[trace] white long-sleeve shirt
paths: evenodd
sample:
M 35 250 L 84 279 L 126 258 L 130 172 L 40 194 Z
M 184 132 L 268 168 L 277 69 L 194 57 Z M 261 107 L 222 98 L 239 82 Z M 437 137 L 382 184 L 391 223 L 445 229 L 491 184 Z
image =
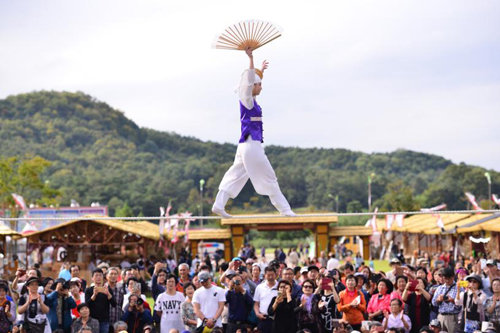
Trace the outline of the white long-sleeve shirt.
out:
M 250 111 L 254 106 L 253 89 L 255 82 L 255 69 L 247 69 L 242 73 L 239 88 L 239 98 L 242 104 Z

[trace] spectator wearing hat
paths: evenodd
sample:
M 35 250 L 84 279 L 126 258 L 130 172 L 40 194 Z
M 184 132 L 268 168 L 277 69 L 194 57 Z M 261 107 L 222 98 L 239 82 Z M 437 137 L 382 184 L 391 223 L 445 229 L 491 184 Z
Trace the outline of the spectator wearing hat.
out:
M 46 333 L 51 333 L 50 325 L 46 315 L 49 311 L 49 307 L 45 303 L 45 295 L 39 294 L 38 290 L 39 286 L 39 280 L 37 276 L 32 276 L 27 279 L 25 285 L 28 290 L 28 294 L 23 294 L 20 298 L 17 310 L 19 314 L 24 316 L 24 323 L 23 327 L 27 333 L 34 332 L 34 331 L 39 332 L 42 330 Z
M 492 296 L 491 288 L 491 284 L 492 280 L 496 278 L 500 278 L 500 272 L 497 265 L 495 260 L 489 258 L 486 262 L 486 266 L 482 273 L 486 275 L 486 276 L 482 278 L 483 291 L 488 297 Z M 480 270 L 475 274 L 479 274 Z M 480 264 L 477 265 L 480 266 Z
M 127 328 L 128 333 L 142 333 L 144 328 L 145 327 L 151 325 L 153 321 L 151 313 L 149 309 L 145 307 L 145 303 L 142 298 L 135 294 L 131 294 L 128 299 L 128 303 L 126 308 L 122 316 L 121 320 L 127 323 L 128 329 Z M 175 311 L 178 318 L 180 319 L 180 304 L 177 304 L 177 302 L 171 302 L 173 312 Z M 174 286 L 174 292 L 175 290 L 175 284 Z M 170 323 L 171 326 L 174 323 Z
M 258 325 L 259 329 L 262 333 L 270 333 L 272 329 L 272 319 L 268 315 L 268 309 L 271 302 L 273 298 L 277 296 L 277 289 L 278 283 L 275 278 L 277 277 L 275 268 L 271 265 L 267 266 L 265 269 L 265 275 L 264 273 L 265 280 L 261 284 L 257 286 L 254 296 L 254 308 L 255 314 L 259 321 Z
M 500 278 L 494 278 L 491 284 L 491 290 L 493 295 L 487 299 L 485 303 L 485 307 L 486 315 L 488 319 L 496 328 L 496 332 L 500 332 Z
M 444 332 L 441 329 L 441 324 L 438 319 L 433 319 L 429 324 L 429 328 L 431 329 L 433 333 L 439 333 Z
M 110 324 L 110 306 L 118 306 L 111 290 L 110 287 L 104 284 L 104 276 L 102 270 L 97 267 L 92 273 L 93 286 L 87 288 L 85 292 L 85 298 L 90 310 L 90 316 L 98 320 L 99 321 L 100 333 L 108 333 Z
M 389 312 L 390 310 L 390 306 L 391 294 L 393 290 L 393 285 L 391 281 L 387 279 L 383 278 L 378 281 L 377 286 L 378 294 L 373 294 L 367 307 L 368 319 L 373 320 L 381 322 L 384 318 L 384 311 Z
M 432 299 L 432 304 L 438 309 L 438 319 L 440 322 L 443 329 L 449 332 L 455 332 L 458 328 L 458 321 L 459 307 L 455 305 L 455 298 L 456 298 L 458 289 L 454 280 L 454 271 L 450 268 L 445 268 L 440 271 L 444 283 L 438 287 L 435 292 Z
M 480 276 L 476 275 L 470 275 L 464 280 L 468 282 L 468 285 L 464 291 L 460 291 L 460 281 L 457 285 L 457 294 L 455 300 L 455 304 L 462 307 L 462 319 L 463 331 L 466 333 L 472 333 L 476 330 L 480 329 L 481 322 L 484 321 L 484 308 L 483 306 L 487 298 L 484 292 L 482 292 L 482 280 Z
M 390 265 L 391 269 L 390 271 L 386 273 L 386 278 L 389 279 L 394 285 L 396 282 L 396 276 L 398 275 L 397 270 L 401 267 L 401 263 L 399 259 L 397 258 L 393 258 L 392 260 L 391 258 Z
M 76 303 L 73 298 L 69 296 L 69 282 L 63 278 L 59 278 L 54 283 L 55 289 L 52 293 L 48 295 L 45 302 L 50 310 L 47 316 L 51 326 L 52 331 L 61 330 L 65 333 L 70 333 L 72 321 L 71 313 L 71 309 L 76 308 Z
M 300 286 L 307 278 L 308 280 L 308 267 L 302 267 L 300 270 L 300 275 L 299 282 Z
M 199 327 L 202 323 L 209 328 L 218 327 L 222 327 L 221 317 L 226 299 L 224 290 L 221 288 L 212 284 L 212 279 L 209 273 L 205 271 L 203 271 L 198 274 L 198 279 L 201 286 L 197 289 L 193 295 L 193 304 L 195 313 L 198 318 L 198 325 Z
M 16 317 L 16 307 L 15 303 L 7 299 L 7 295 L 9 288 L 7 284 L 1 281 L 0 286 L 0 332 L 5 333 L 10 331 L 11 324 L 15 321 Z
M 71 326 L 71 333 L 79 333 L 84 326 L 90 327 L 92 333 L 99 333 L 99 321 L 96 319 L 90 317 L 90 311 L 89 307 L 86 303 L 82 303 L 77 306 L 77 310 L 79 314 L 79 317 L 75 319 L 75 320 Z
M 371 295 L 369 293 L 364 287 L 368 280 L 366 276 L 363 273 L 359 272 L 357 273 L 354 274 L 354 275 L 356 279 L 356 289 L 363 294 L 364 297 L 366 302 L 368 303 Z

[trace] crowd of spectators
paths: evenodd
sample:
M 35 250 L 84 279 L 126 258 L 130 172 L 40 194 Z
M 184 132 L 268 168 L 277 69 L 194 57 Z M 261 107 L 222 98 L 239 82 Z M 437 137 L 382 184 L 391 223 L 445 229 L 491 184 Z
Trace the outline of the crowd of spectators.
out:
M 19 269 L 12 281 L 0 280 L 0 333 L 155 333 L 207 332 L 240 333 L 248 332 L 275 333 L 387 332 L 391 333 L 442 332 L 453 333 L 500 332 L 500 265 L 493 259 L 464 259 L 433 262 L 424 258 L 409 261 L 413 265 L 401 263 L 402 256 L 394 256 L 390 263 L 391 268 L 388 272 L 379 271 L 359 260 L 339 259 L 332 253 L 311 261 L 293 248 L 286 254 L 280 249 L 275 253 L 276 258 L 268 262 L 265 256 L 258 260 L 251 246 L 229 262 L 225 262 L 218 256 L 206 256 L 202 260 L 184 255 L 180 260 L 148 260 L 122 268 L 102 262 L 91 273 L 91 282 L 82 279 L 79 265 L 64 264 L 57 279 L 42 276 L 40 270 L 34 267 L 27 270 Z

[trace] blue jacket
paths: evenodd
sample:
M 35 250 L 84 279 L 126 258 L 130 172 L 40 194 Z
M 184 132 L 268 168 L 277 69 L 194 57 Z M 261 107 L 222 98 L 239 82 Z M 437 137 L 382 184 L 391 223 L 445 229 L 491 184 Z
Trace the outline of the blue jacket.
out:
M 58 291 L 54 291 L 46 297 L 45 303 L 50 309 L 47 315 L 52 331 L 59 328 L 57 312 L 57 307 L 59 299 Z M 76 303 L 72 297 L 65 297 L 63 301 L 62 310 L 63 314 L 62 319 L 62 328 L 66 333 L 70 333 L 71 331 L 72 320 L 71 315 L 71 309 L 76 308 Z

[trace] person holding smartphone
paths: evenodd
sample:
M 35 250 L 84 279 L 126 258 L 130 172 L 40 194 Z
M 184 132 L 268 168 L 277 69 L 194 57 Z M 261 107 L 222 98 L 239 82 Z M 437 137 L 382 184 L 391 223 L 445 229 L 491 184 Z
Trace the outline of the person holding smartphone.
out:
M 90 310 L 90 316 L 98 320 L 100 325 L 100 333 L 108 333 L 110 324 L 110 306 L 116 307 L 117 305 L 112 291 L 108 286 L 104 284 L 104 275 L 101 269 L 97 268 L 92 273 L 93 286 L 87 288 L 85 292 L 85 298 Z
M 232 275 L 225 275 L 230 280 L 228 286 L 229 289 L 226 293 L 226 303 L 228 306 L 228 325 L 225 333 L 234 333 L 238 330 L 242 330 L 245 331 L 247 327 L 247 323 L 246 321 L 253 305 L 253 300 L 252 298 L 243 286 L 243 282 L 241 277 L 237 272 Z
M 411 333 L 417 333 L 421 327 L 428 325 L 430 321 L 431 301 L 432 297 L 430 293 L 427 292 L 427 281 L 423 278 L 419 277 L 415 280 L 408 282 L 403 293 L 402 299 L 407 305 L 408 311 L 408 315 L 413 325 L 412 326 Z
M 272 332 L 275 333 L 280 333 L 297 332 L 297 321 L 295 311 L 296 304 L 295 300 L 292 296 L 292 284 L 286 280 L 281 280 L 278 284 L 278 295 L 272 299 L 268 309 L 268 315 L 274 317 Z
M 327 271 L 326 274 L 322 279 L 317 291 L 319 295 L 318 310 L 319 308 L 320 319 L 321 325 L 324 331 L 328 332 L 332 331 L 334 327 L 334 323 L 336 306 L 340 301 L 339 296 L 335 288 L 333 280 Z

